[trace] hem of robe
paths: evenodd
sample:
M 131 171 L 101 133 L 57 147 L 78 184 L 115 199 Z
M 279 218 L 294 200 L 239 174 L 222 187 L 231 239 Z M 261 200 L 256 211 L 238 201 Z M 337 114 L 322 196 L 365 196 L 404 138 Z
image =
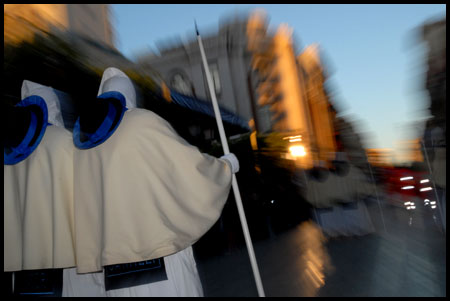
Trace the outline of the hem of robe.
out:
M 109 258 L 102 260 L 101 267 L 94 263 L 93 264 L 81 266 L 77 266 L 77 273 L 81 274 L 86 273 L 98 272 L 102 271 L 104 266 L 110 266 L 108 265 L 131 263 L 138 262 L 155 259 L 168 256 L 181 251 L 193 244 L 187 245 L 189 246 L 179 248 L 174 246 L 168 247 L 164 247 L 152 252 L 151 255 L 145 256 L 141 255 L 121 257 L 117 257 L 109 256 Z

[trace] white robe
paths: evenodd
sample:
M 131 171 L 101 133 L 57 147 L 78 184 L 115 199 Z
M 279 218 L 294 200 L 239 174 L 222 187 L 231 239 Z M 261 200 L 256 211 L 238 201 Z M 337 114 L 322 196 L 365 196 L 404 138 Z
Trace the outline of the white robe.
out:
M 106 291 L 105 288 L 104 272 L 98 272 L 81 274 L 77 274 L 76 268 L 68 269 L 64 269 L 64 279 L 63 284 L 62 297 L 158 297 L 203 297 L 203 291 L 200 278 L 196 267 L 196 263 L 193 254 L 192 247 L 187 248 L 164 258 L 165 267 L 168 279 L 147 284 Z
M 114 133 L 105 142 L 91 149 L 76 149 L 74 155 L 74 189 L 77 272 L 82 273 L 101 271 L 103 266 L 108 265 L 142 261 L 167 256 L 185 249 L 193 244 L 209 230 L 218 219 L 226 202 L 231 185 L 231 169 L 226 161 L 202 153 L 195 147 L 189 144 L 175 132 L 168 122 L 148 110 L 140 109 L 131 109 L 126 111 L 120 124 Z
M 25 160 L 13 165 L 4 165 L 4 271 L 13 271 L 33 269 L 66 268 L 75 266 L 74 241 L 73 174 L 73 145 L 71 133 L 63 128 L 48 125 L 39 146 Z

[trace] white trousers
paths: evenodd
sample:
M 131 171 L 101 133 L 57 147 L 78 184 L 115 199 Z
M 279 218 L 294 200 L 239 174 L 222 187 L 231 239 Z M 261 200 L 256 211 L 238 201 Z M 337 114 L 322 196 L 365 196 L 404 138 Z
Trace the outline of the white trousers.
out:
M 63 287 L 62 296 L 65 297 L 158 297 L 203 297 L 203 290 L 193 254 L 192 246 L 170 256 L 164 257 L 164 261 L 168 280 L 161 281 L 148 284 L 113 290 L 105 291 L 104 276 L 104 272 L 81 274 L 77 274 L 76 268 L 65 269 L 63 273 Z

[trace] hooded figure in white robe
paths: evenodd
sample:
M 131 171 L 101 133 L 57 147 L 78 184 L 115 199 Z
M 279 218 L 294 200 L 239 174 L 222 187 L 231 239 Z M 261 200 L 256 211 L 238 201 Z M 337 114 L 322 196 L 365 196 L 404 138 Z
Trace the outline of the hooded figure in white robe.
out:
M 62 296 L 106 296 L 102 278 L 98 275 L 76 274 L 73 192 L 73 143 L 72 134 L 65 129 L 59 99 L 52 88 L 25 80 L 22 86 L 22 100 L 15 108 L 21 108 L 21 112 L 11 112 L 15 114 L 9 122 L 17 126 L 26 125 L 25 131 L 29 134 L 9 139 L 21 141 L 19 146 L 10 146 L 7 142 L 4 151 L 4 186 L 5 190 L 4 207 L 4 271 L 43 270 L 47 271 L 63 268 Z M 46 283 L 56 284 L 59 279 L 45 278 Z M 27 113 L 31 115 L 31 122 L 26 122 Z M 16 289 L 20 284 L 15 283 Z
M 75 248 L 73 194 L 73 145 L 71 133 L 64 129 L 57 96 L 50 87 L 46 87 L 26 80 L 22 84 L 22 101 L 15 106 L 15 110 L 20 109 L 19 119 L 9 121 L 18 127 L 25 126 L 26 135 L 18 135 L 19 143 L 5 143 L 4 148 L 4 271 L 14 271 L 75 267 Z
M 104 72 L 95 106 L 104 106 L 96 111 L 104 113 L 105 117 L 97 125 L 82 117 L 75 123 L 73 138 L 76 148 L 74 158 L 74 186 L 77 270 L 81 273 L 101 271 L 104 266 L 144 261 L 164 257 L 168 280 L 132 288 L 109 291 L 113 295 L 202 296 L 202 291 L 191 246 L 205 234 L 219 218 L 230 191 L 232 172 L 238 172 L 237 158 L 231 154 L 219 159 L 203 153 L 180 137 L 168 122 L 150 111 L 136 108 L 136 95 L 131 80 L 117 68 L 108 68 Z

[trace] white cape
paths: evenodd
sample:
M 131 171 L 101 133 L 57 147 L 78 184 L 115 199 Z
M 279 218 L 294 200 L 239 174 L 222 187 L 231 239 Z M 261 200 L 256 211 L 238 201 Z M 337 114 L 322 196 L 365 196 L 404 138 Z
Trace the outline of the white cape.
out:
M 167 256 L 189 247 L 207 232 L 218 219 L 229 194 L 232 175 L 230 167 L 226 161 L 202 153 L 195 147 L 189 144 L 175 132 L 168 122 L 148 110 L 140 109 L 131 109 L 126 111 L 120 124 L 111 137 L 101 144 L 91 149 L 76 149 L 74 155 L 74 188 L 77 272 L 84 273 L 99 271 L 106 265 L 135 262 Z
M 13 271 L 33 269 L 62 268 L 75 266 L 74 244 L 73 173 L 73 145 L 71 133 L 63 128 L 52 126 L 47 126 L 45 133 L 39 145 L 29 157 L 15 165 L 4 165 L 4 271 Z

